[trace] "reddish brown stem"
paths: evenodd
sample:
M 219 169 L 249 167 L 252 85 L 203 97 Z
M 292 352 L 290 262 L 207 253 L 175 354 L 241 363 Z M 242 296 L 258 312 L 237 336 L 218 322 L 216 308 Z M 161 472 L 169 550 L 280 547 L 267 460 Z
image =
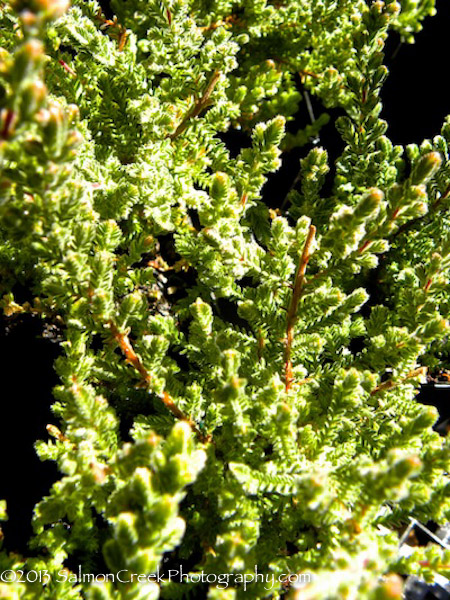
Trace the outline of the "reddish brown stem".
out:
M 138 372 L 146 385 L 150 385 L 152 378 L 151 376 L 143 364 L 140 358 L 136 353 L 128 337 L 125 333 L 120 332 L 114 323 L 110 321 L 109 325 L 113 336 L 118 345 L 125 357 L 127 362 L 131 364 Z
M 64 60 L 60 59 L 58 61 L 61 66 L 71 75 L 76 77 L 76 73 Z
M 173 133 L 168 136 L 170 139 L 174 139 L 183 133 L 186 129 L 190 120 L 198 116 L 209 104 L 211 95 L 216 85 L 220 78 L 221 73 L 219 71 L 215 71 L 202 96 L 188 112 L 178 126 L 174 133 Z
M 287 314 L 286 340 L 285 353 L 285 390 L 289 391 L 293 378 L 291 354 L 294 334 L 294 329 L 297 318 L 298 305 L 304 289 L 305 275 L 307 265 L 311 255 L 311 251 L 315 236 L 316 230 L 315 226 L 311 225 L 307 236 L 296 275 L 294 288 Z
M 3 139 L 7 139 L 10 137 L 13 128 L 16 115 L 12 109 L 7 109 L 3 127 L 0 136 Z
M 372 240 L 366 240 L 360 247 L 358 250 L 358 253 L 362 253 L 372 242 Z
M 378 393 L 389 390 L 396 387 L 402 383 L 412 378 L 420 376 L 426 375 L 427 371 L 427 367 L 420 367 L 413 370 L 407 374 L 403 380 L 399 381 L 388 380 L 382 383 L 374 389 L 371 393 L 372 396 Z
M 188 423 L 193 431 L 195 432 L 199 440 L 203 443 L 209 443 L 213 440 L 211 434 L 207 434 L 201 431 L 195 422 L 182 411 L 175 403 L 167 391 L 164 391 L 161 397 L 162 401 L 166 407 L 177 419 L 182 420 Z
M 262 329 L 260 327 L 259 331 L 258 344 L 257 356 L 258 354 L 258 361 L 261 362 L 263 352 L 265 345 L 265 341 Z
M 425 567 L 429 567 L 431 566 L 430 562 L 425 560 L 426 561 L 418 561 L 421 566 Z M 450 564 L 446 564 L 442 565 L 439 565 L 439 568 L 442 569 L 450 569 Z M 434 569 L 436 569 L 436 565 L 433 565 Z
M 242 20 L 241 22 L 236 16 L 232 14 L 227 16 L 224 20 L 220 20 L 216 22 L 211 23 L 209 26 L 199 27 L 200 31 L 205 32 L 216 29 L 221 26 L 226 27 L 232 27 L 234 23 L 237 25 L 242 24 Z
M 128 337 L 125 333 L 120 332 L 116 325 L 111 320 L 109 323 L 110 329 L 115 340 L 125 357 L 127 362 L 134 367 L 141 377 L 146 387 L 149 387 L 152 377 L 143 364 L 140 358 L 136 353 Z M 202 432 L 194 421 L 183 412 L 175 403 L 167 391 L 164 391 L 161 397 L 162 401 L 168 410 L 178 419 L 187 422 L 200 440 L 201 442 L 206 443 L 211 442 L 211 436 Z
M 300 76 L 304 78 L 307 76 L 317 79 L 320 79 L 320 75 L 317 74 L 313 72 L 306 70 L 300 70 L 299 72 Z
M 432 284 L 433 281 L 432 278 L 429 278 L 425 286 L 424 287 L 424 291 L 427 292 Z
M 128 38 L 128 33 L 124 27 L 120 32 L 118 38 L 118 48 L 119 52 L 122 52 L 124 48 Z
M 375 230 L 369 237 L 358 249 L 358 253 L 362 253 L 365 249 L 373 243 L 378 232 L 378 230 Z M 393 212 L 389 219 L 388 223 L 395 221 L 398 216 L 400 212 L 400 208 L 396 208 Z

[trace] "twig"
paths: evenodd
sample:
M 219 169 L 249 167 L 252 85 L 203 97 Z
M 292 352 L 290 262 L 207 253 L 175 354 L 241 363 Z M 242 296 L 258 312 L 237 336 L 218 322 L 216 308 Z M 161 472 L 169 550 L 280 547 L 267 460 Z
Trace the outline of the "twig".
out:
M 299 70 L 298 72 L 301 78 L 303 79 L 307 76 L 311 77 L 315 79 L 320 79 L 321 77 L 320 75 L 315 73 L 308 70 Z
M 128 362 L 134 367 L 141 377 L 146 387 L 149 387 L 152 381 L 152 377 L 143 364 L 141 359 L 136 353 L 126 333 L 120 332 L 116 325 L 111 321 L 109 321 L 109 326 L 112 334 L 115 340 Z M 211 435 L 201 431 L 195 422 L 180 409 L 175 403 L 168 392 L 164 391 L 160 397 L 163 403 L 166 407 L 173 415 L 177 419 L 187 422 L 198 437 L 202 443 L 208 443 L 212 441 Z
M 0 138 L 5 140 L 9 138 L 14 128 L 16 117 L 16 113 L 12 109 L 8 108 L 9 109 L 5 109 L 5 113 L 2 112 L 3 127 L 0 133 Z M 4 114 L 4 119 L 3 117 Z
M 239 25 L 239 24 L 243 25 L 242 21 L 236 16 L 236 15 L 232 14 L 227 16 L 224 20 L 220 20 L 216 22 L 214 22 L 207 26 L 199 27 L 199 31 L 205 32 L 216 29 L 221 26 L 225 27 L 233 27 L 234 24 Z
M 152 377 L 143 364 L 140 358 L 136 353 L 127 335 L 127 334 L 120 332 L 115 324 L 111 320 L 109 324 L 111 332 L 114 338 L 126 359 L 138 372 L 146 384 L 147 385 L 151 385 Z
M 287 315 L 286 340 L 285 353 L 285 386 L 286 392 L 289 391 L 293 379 L 291 353 L 294 333 L 294 328 L 297 318 L 298 305 L 303 292 L 306 268 L 311 255 L 311 249 L 315 238 L 316 230 L 315 225 L 310 225 L 309 231 L 306 239 L 298 269 L 296 275 L 294 288 L 290 304 Z
M 97 13 L 96 17 L 102 24 L 100 27 L 101 30 L 105 30 L 111 28 L 108 34 L 112 39 L 116 39 L 118 46 L 118 51 L 121 52 L 124 48 L 128 38 L 128 32 L 125 26 L 119 23 L 116 16 L 112 19 L 106 19 L 102 12 L 101 7 Z M 168 18 L 171 16 L 168 10 Z M 169 20 L 169 26 L 171 21 Z
M 382 383 L 370 392 L 372 396 L 378 393 L 392 389 L 412 378 L 420 376 L 423 376 L 427 374 L 427 367 L 420 367 L 415 369 L 407 374 L 405 378 L 400 381 L 394 381 L 391 379 L 386 381 Z
M 188 125 L 189 121 L 199 115 L 205 107 L 206 108 L 209 104 L 211 95 L 216 85 L 220 78 L 221 74 L 219 71 L 215 71 L 202 96 L 196 103 L 187 113 L 177 128 L 174 133 L 170 134 L 168 137 L 173 140 L 184 132 Z
M 72 76 L 77 77 L 77 75 L 75 71 L 63 60 L 62 59 L 58 59 L 58 63 L 63 67 L 65 71 L 72 75 Z

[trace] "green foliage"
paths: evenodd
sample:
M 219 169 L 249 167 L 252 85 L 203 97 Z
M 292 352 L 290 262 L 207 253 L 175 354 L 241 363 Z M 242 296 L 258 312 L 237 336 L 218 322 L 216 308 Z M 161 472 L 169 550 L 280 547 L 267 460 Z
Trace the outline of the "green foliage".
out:
M 257 0 L 111 0 L 115 19 L 105 18 L 96 0 L 75 0 L 69 9 L 64 0 L 20 0 L 0 5 L 0 243 L 1 305 L 7 318 L 30 312 L 59 327 L 64 340 L 55 367 L 61 383 L 55 388 L 50 440 L 35 443 L 40 458 L 57 462 L 61 477 L 34 511 L 33 556 L 26 558 L 0 551 L 0 570 L 46 571 L 46 581 L 0 582 L 0 598 L 130 600 L 199 596 L 213 599 L 303 597 L 291 578 L 311 574 L 307 598 L 383 600 L 401 597 L 400 574 L 448 575 L 448 555 L 431 549 L 398 556 L 398 530 L 411 518 L 449 520 L 449 441 L 431 430 L 438 413 L 414 399 L 427 370 L 448 367 L 450 242 L 448 212 L 450 192 L 450 120 L 433 140 L 404 148 L 391 144 L 381 113 L 380 90 L 388 70 L 383 65 L 383 43 L 392 28 L 410 42 L 435 2 L 296 1 L 280 3 Z M 283 150 L 306 144 L 329 118 L 324 114 L 305 130 L 285 135 L 285 129 L 302 100 L 295 77 L 327 107 L 340 106 L 347 113 L 335 123 L 346 146 L 337 161 L 329 197 L 321 192 L 331 169 L 326 149 L 314 146 L 301 160 L 298 182 L 280 211 L 269 210 L 262 200 L 267 175 L 279 168 Z M 159 580 L 157 574 L 181 563 L 191 576 L 228 574 L 227 583 Z M 233 158 L 219 135 L 235 127 L 249 133 L 248 145 Z M 84 573 L 137 574 L 133 580 L 79 580 L 71 565 L 76 556 Z M 19 305 L 11 291 L 16 281 L 30 289 L 29 301 Z M 255 567 L 271 581 L 251 580 Z M 0 503 L 0 519 L 6 519 L 4 503 Z

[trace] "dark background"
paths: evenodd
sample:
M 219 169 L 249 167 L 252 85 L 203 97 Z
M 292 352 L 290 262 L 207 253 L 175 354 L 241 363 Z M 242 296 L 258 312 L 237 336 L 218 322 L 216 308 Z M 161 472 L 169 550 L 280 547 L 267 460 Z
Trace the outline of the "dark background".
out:
M 9 521 L 2 526 L 6 537 L 5 544 L 8 549 L 29 554 L 26 544 L 31 534 L 30 521 L 34 505 L 45 495 L 58 476 L 54 463 L 41 463 L 35 453 L 33 445 L 37 439 L 46 439 L 46 424 L 57 423 L 50 410 L 52 402 L 52 389 L 58 382 L 52 365 L 59 352 L 58 344 L 42 337 L 43 329 L 39 319 L 27 316 L 10 321 L 0 316 L 0 348 L 2 383 L 0 422 L 0 499 L 6 499 L 8 504 Z M 388 135 L 394 143 L 403 144 L 414 142 L 418 143 L 437 134 L 450 108 L 447 89 L 448 67 L 448 37 L 450 30 L 450 1 L 437 0 L 438 15 L 425 21 L 424 30 L 418 34 L 414 45 L 399 45 L 399 37 L 392 33 L 386 47 L 386 62 L 391 72 L 382 94 L 384 105 L 383 118 L 389 122 Z M 305 155 L 309 148 L 304 148 L 289 153 L 279 172 L 271 176 L 265 188 L 265 197 L 270 205 L 276 206 L 290 187 L 297 173 L 299 158 Z M 333 120 L 341 111 L 330 111 L 331 121 L 321 132 L 320 143 L 329 151 L 331 158 L 337 158 L 343 144 L 334 129 Z M 423 402 L 450 406 L 449 389 L 437 392 L 428 388 L 419 397 Z M 310 122 L 304 101 L 291 128 L 303 126 Z M 231 146 L 247 145 L 241 134 L 226 135 Z M 18 289 L 18 301 L 28 300 L 25 291 Z M 314 103 L 315 114 L 321 113 L 321 107 Z
M 390 32 L 385 49 L 385 63 L 389 69 L 389 76 L 382 89 L 383 111 L 381 116 L 390 126 L 386 134 L 394 144 L 421 143 L 424 139 L 433 137 L 439 133 L 446 116 L 450 114 L 450 104 L 447 80 L 450 74 L 450 57 L 448 39 L 450 35 L 450 0 L 436 0 L 437 16 L 426 18 L 423 30 L 417 35 L 415 44 L 402 44 L 399 35 L 394 32 Z M 265 188 L 267 202 L 273 207 L 279 206 L 290 188 L 298 172 L 300 158 L 305 156 L 310 147 L 304 147 L 292 151 L 285 156 L 281 169 L 270 178 Z M 335 118 L 346 113 L 342 110 L 326 110 L 332 119 L 320 132 L 320 143 L 328 152 L 332 163 L 340 154 L 344 145 L 334 126 Z M 310 123 L 306 102 L 302 102 L 294 121 L 288 124 L 289 131 L 294 132 Z M 315 99 L 311 98 L 316 118 L 324 109 Z M 231 138 L 232 145 L 240 142 L 242 134 Z

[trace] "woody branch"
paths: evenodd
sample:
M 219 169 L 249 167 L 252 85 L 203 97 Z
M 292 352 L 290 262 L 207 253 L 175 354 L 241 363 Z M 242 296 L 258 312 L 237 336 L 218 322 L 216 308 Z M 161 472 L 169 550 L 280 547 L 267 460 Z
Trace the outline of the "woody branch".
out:
M 306 268 L 311 255 L 312 246 L 315 238 L 316 230 L 315 226 L 311 225 L 306 239 L 299 265 L 296 275 L 294 288 L 287 314 L 287 320 L 285 350 L 285 388 L 288 392 L 293 380 L 291 353 L 294 335 L 294 329 L 297 318 L 298 305 L 304 289 Z
M 133 366 L 139 374 L 146 387 L 149 387 L 152 381 L 152 377 L 135 351 L 131 342 L 126 333 L 120 331 L 114 323 L 110 320 L 109 324 L 110 330 L 118 346 L 124 355 L 127 362 Z M 211 436 L 202 432 L 198 427 L 196 423 L 177 406 L 167 391 L 164 391 L 160 397 L 165 406 L 172 414 L 176 418 L 184 421 L 188 423 L 201 441 L 206 443 L 211 441 Z

